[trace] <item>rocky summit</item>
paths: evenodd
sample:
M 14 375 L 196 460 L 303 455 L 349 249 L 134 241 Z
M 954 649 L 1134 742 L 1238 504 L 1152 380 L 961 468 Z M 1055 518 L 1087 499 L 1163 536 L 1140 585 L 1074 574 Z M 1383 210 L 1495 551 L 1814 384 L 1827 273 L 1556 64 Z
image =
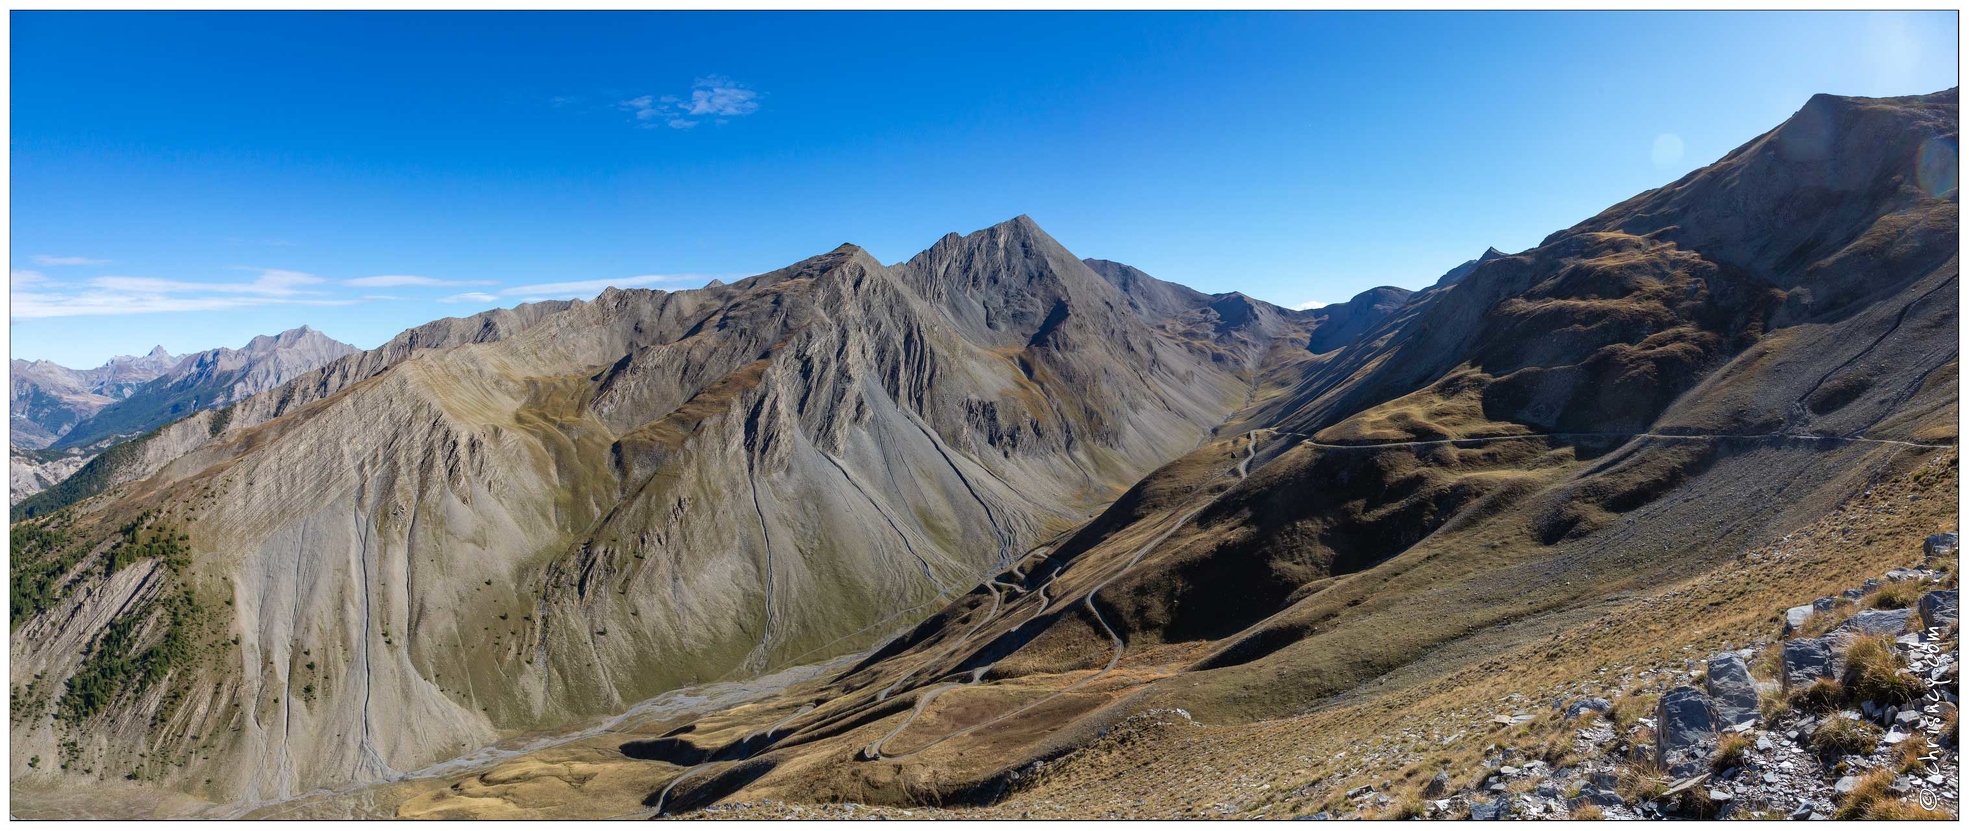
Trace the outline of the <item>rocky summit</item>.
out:
M 422 325 L 371 351 L 336 354 L 290 339 L 303 359 L 256 371 L 228 355 L 180 365 L 52 441 L 127 435 L 107 413 L 169 411 L 175 419 L 104 450 L 88 483 L 16 508 L 12 531 L 13 809 L 17 815 L 476 818 L 1948 818 L 1957 815 L 1958 192 L 1932 186 L 1935 148 L 1957 141 L 1957 92 L 1898 98 L 1815 97 L 1784 123 L 1708 165 L 1511 253 L 1489 250 L 1415 292 L 1388 286 L 1310 311 L 1180 287 L 1118 262 L 1077 257 L 1026 216 L 940 241 L 894 265 L 849 244 L 769 273 L 687 292 L 611 288 L 592 301 L 538 303 Z

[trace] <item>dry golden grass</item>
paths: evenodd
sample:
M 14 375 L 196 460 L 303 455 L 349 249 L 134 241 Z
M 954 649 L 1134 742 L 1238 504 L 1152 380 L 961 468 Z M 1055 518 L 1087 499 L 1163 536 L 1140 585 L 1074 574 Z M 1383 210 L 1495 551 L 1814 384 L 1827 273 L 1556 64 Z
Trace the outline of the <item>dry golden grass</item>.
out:
M 1858 639 L 1849 647 L 1846 658 L 1847 662 L 1844 685 L 1851 701 L 1857 702 L 1870 700 L 1882 704 L 1903 704 L 1916 700 L 1926 691 L 1918 680 L 1901 672 L 1902 661 L 1894 649 L 1893 641 L 1884 635 Z
M 1885 585 L 1867 598 L 1868 605 L 1875 609 L 1897 609 L 1913 607 L 1918 601 L 1924 590 L 1922 586 L 1911 582 L 1902 582 Z
M 1868 722 L 1841 717 L 1833 717 L 1816 727 L 1805 741 L 1807 747 L 1825 758 L 1831 759 L 1844 755 L 1864 753 L 1873 749 L 1882 734 L 1881 730 Z
M 1846 697 L 1845 689 L 1836 681 L 1829 678 L 1820 678 L 1804 688 L 1794 691 L 1785 703 L 1787 707 L 1804 712 L 1820 714 L 1838 710 Z
M 1719 740 L 1710 761 L 1712 769 L 1718 772 L 1722 772 L 1734 767 L 1739 767 L 1745 762 L 1753 742 L 1742 733 L 1727 733 Z
M 1893 773 L 1885 770 L 1877 770 L 1863 776 L 1855 787 L 1841 799 L 1834 815 L 1835 819 L 1845 820 L 1868 819 L 1870 811 L 1876 804 L 1890 799 L 1886 791 L 1894 779 Z

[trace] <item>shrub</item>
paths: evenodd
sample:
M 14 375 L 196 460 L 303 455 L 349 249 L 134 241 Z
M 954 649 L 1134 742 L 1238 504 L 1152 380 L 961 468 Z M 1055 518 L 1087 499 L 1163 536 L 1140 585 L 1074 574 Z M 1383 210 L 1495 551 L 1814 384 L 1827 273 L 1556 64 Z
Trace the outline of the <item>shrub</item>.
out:
M 1865 753 L 1873 749 L 1882 733 L 1880 729 L 1867 722 L 1841 717 L 1834 717 L 1828 719 L 1811 733 L 1806 742 L 1808 746 L 1822 757 L 1826 758 Z

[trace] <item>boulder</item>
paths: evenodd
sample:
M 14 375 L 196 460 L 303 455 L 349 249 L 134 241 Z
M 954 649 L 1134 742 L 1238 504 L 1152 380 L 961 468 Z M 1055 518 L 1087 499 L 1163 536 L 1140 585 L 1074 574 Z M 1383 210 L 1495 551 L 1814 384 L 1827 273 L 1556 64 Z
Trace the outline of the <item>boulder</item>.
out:
M 1447 793 L 1451 787 L 1451 780 L 1446 771 L 1439 771 L 1427 784 L 1423 791 L 1424 796 L 1432 798 L 1441 796 Z
M 1584 789 L 1581 796 L 1589 803 L 1599 806 L 1608 807 L 1625 805 L 1625 801 L 1618 792 L 1609 788 L 1600 787 Z
M 1603 713 L 1610 711 L 1612 707 L 1611 702 L 1605 698 L 1595 697 L 1589 697 L 1573 703 L 1565 710 L 1566 718 L 1576 718 L 1589 711 Z
M 1949 556 L 1956 551 L 1958 544 L 1958 535 L 1954 533 L 1942 533 L 1929 536 L 1924 542 L 1924 554 L 1931 558 Z
M 1847 639 L 1860 636 L 1897 635 L 1904 631 L 1915 614 L 1913 609 L 1872 609 L 1858 612 L 1834 629 L 1833 633 Z
M 1831 611 L 1837 604 L 1837 598 L 1831 597 L 1823 597 L 1813 601 L 1812 606 L 1815 611 L 1822 612 Z
M 1918 603 L 1919 614 L 1925 627 L 1942 629 L 1957 625 L 1958 617 L 1958 589 L 1929 592 L 1921 597 Z
M 1785 615 L 1785 624 L 1782 632 L 1783 636 L 1789 636 L 1803 627 L 1817 612 L 1814 606 L 1809 604 L 1788 608 Z
M 1512 807 L 1512 799 L 1507 793 L 1490 802 L 1470 801 L 1471 820 L 1489 821 L 1500 820 L 1509 815 Z
M 1725 653 L 1710 658 L 1707 664 L 1705 686 L 1724 725 L 1734 725 L 1757 720 L 1759 716 L 1759 704 L 1755 684 L 1742 657 L 1734 653 Z
M 1656 730 L 1658 763 L 1672 775 L 1679 777 L 1691 776 L 1701 771 L 1722 725 L 1712 699 L 1700 690 L 1684 686 L 1667 691 L 1659 700 Z
M 1833 677 L 1833 651 L 1828 639 L 1821 638 L 1791 640 L 1784 643 L 1782 653 L 1782 686 L 1787 693 L 1806 687 L 1819 678 Z

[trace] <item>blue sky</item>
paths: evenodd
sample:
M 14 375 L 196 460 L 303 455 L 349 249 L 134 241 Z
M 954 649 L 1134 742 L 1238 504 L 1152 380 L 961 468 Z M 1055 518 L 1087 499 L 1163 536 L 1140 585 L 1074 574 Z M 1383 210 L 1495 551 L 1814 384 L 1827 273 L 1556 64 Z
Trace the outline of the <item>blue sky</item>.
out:
M 606 284 L 679 288 L 761 272 L 855 241 L 887 263 L 907 258 L 948 231 L 967 232 L 1026 213 L 1078 255 L 1116 259 L 1206 291 L 1238 290 L 1285 305 L 1343 299 L 1378 284 L 1418 287 L 1491 245 L 1510 252 L 1716 158 L 1782 121 L 1815 92 L 1897 96 L 1956 85 L 1955 13 L 821 14 L 12 13 L 12 355 L 85 366 L 161 344 L 175 353 L 214 347 L 306 323 L 364 348 L 420 322 L 548 296 L 591 296 Z

